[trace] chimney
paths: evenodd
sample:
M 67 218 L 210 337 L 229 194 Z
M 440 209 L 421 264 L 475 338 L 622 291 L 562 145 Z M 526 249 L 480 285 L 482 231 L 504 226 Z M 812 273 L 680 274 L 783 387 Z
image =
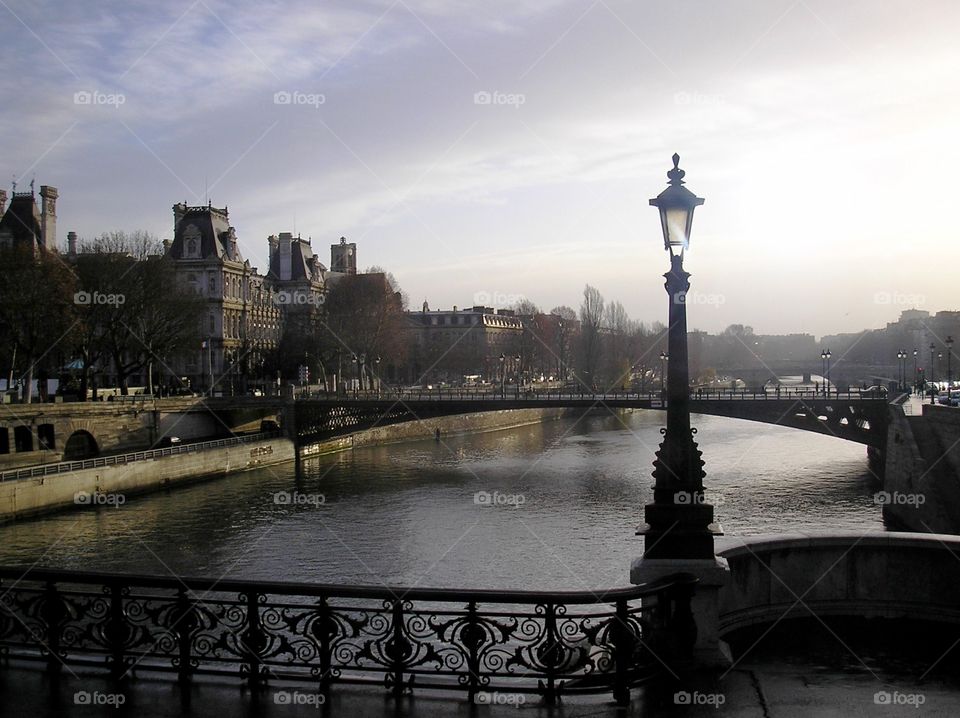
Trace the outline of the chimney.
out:
M 43 249 L 56 249 L 56 201 L 58 197 L 58 190 L 53 186 L 41 185 L 40 194 L 42 203 L 41 220 L 41 245 Z
M 0 190 L 0 215 L 4 214 L 7 198 L 7 194 L 6 190 Z
M 282 232 L 279 236 L 278 250 L 279 258 L 279 263 L 278 272 L 280 280 L 287 280 L 291 279 L 292 273 L 292 233 L 288 232 Z
M 68 252 L 69 257 L 75 257 L 77 254 L 77 235 L 75 231 L 70 231 L 67 236 Z
M 174 234 L 176 231 L 176 229 L 185 215 L 187 207 L 187 205 L 184 201 L 184 203 L 178 203 L 173 206 L 174 218 Z
M 276 235 L 271 235 L 267 237 L 268 245 L 268 268 L 273 264 L 273 258 L 277 251 L 278 247 L 278 240 Z

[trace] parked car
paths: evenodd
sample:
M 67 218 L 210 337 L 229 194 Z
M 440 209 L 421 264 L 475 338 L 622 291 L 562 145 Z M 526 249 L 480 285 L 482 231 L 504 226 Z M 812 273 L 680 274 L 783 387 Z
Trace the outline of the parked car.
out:
M 937 397 L 937 403 L 942 405 L 955 407 L 960 406 L 960 391 L 954 390 L 949 392 L 945 391 L 939 393 Z
M 860 390 L 861 395 L 867 394 L 868 395 L 878 396 L 882 397 L 887 395 L 887 388 L 883 386 L 874 385 Z

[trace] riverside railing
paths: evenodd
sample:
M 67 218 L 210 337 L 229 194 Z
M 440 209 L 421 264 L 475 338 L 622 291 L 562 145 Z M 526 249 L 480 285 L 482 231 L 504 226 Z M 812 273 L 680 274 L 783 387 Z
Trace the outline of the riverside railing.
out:
M 629 703 L 631 687 L 669 679 L 690 656 L 697 632 L 689 605 L 697 579 L 684 573 L 654 583 L 605 591 L 553 592 L 440 589 L 323 585 L 108 574 L 0 567 L 0 652 L 5 662 L 36 662 L 54 674 L 77 667 L 102 669 L 119 681 L 143 671 L 173 674 L 182 682 L 201 675 L 226 675 L 244 680 L 254 688 L 290 681 L 310 684 L 324 695 L 336 684 L 380 685 L 397 697 L 421 689 L 457 692 L 474 701 L 479 693 L 535 694 L 551 705 L 563 694 L 610 692 L 618 703 Z
M 47 464 L 15 470 L 0 472 L 0 482 L 64 473 L 98 467 L 127 464 L 132 462 L 231 446 L 264 440 L 281 436 L 281 432 L 261 432 L 238 437 L 185 444 L 168 447 L 88 459 Z

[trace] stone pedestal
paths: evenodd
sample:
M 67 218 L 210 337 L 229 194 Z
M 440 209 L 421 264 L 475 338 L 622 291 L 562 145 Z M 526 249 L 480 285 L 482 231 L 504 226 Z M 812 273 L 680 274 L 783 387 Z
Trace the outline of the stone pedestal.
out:
M 687 573 L 697 576 L 700 580 L 695 586 L 691 607 L 697 630 L 697 637 L 694 649 L 694 658 L 697 668 L 729 667 L 733 662 L 731 652 L 726 643 L 719 638 L 719 592 L 730 580 L 730 569 L 725 558 L 685 560 L 681 559 L 648 559 L 641 557 L 632 562 L 629 581 L 634 584 L 648 583 L 676 573 Z

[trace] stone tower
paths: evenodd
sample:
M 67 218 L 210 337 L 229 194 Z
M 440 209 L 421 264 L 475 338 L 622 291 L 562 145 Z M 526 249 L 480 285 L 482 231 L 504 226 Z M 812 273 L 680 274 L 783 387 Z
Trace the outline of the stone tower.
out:
M 347 243 L 345 237 L 341 237 L 339 244 L 331 245 L 331 271 L 340 273 L 357 274 L 356 243 Z

